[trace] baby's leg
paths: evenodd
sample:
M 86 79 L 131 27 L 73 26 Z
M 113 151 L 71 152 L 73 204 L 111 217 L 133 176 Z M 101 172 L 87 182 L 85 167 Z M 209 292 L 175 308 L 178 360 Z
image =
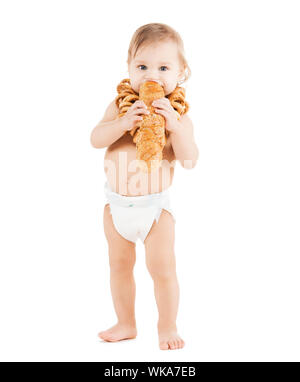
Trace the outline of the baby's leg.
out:
M 135 316 L 135 283 L 133 274 L 133 270 L 136 258 L 135 247 L 135 243 L 128 241 L 119 234 L 114 227 L 108 204 L 104 207 L 103 222 L 105 235 L 108 243 L 109 249 L 110 281 L 111 290 L 114 306 L 118 320 L 118 323 L 108 330 L 99 333 L 99 337 L 106 341 L 117 341 L 130 338 L 135 338 L 137 334 Z
M 145 241 L 146 264 L 150 274 L 154 282 L 154 288 L 156 301 L 159 313 L 158 330 L 160 347 L 162 350 L 183 348 L 184 342 L 177 333 L 176 320 L 179 298 L 179 288 L 176 273 L 176 265 L 174 249 L 175 233 L 175 226 L 173 218 L 169 212 L 163 209 L 158 222 L 154 221 L 153 225 Z

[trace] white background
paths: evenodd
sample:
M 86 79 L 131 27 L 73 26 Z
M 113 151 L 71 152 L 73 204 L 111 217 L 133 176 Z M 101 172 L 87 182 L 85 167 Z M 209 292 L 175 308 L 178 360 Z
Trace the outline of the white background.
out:
M 142 1 L 0 1 L 1 68 L 0 77 L 0 157 L 1 161 L 0 240 L 1 259 L 0 268 L 0 361 L 300 361 L 299 259 L 300 195 L 299 176 L 300 78 L 299 35 L 299 1 L 150 1 L 145 7 Z M 110 292 L 108 255 L 102 222 L 105 177 L 103 167 L 104 150 L 94 149 L 90 144 L 90 133 L 116 94 L 116 87 L 121 79 L 128 77 L 126 61 L 130 39 L 137 28 L 149 22 L 164 22 L 177 30 L 184 41 L 186 56 L 193 74 L 185 86 L 200 156 L 197 166 L 191 170 L 184 170 L 178 161 L 171 191 L 171 202 L 177 218 L 175 246 L 180 293 L 178 329 L 186 344 L 183 350 L 159 351 L 156 325 L 158 316 L 154 296 L 152 280 L 146 268 L 143 243 L 138 242 L 135 275 L 137 291 L 136 301 L 137 339 L 118 343 L 101 343 L 96 334 L 116 323 Z

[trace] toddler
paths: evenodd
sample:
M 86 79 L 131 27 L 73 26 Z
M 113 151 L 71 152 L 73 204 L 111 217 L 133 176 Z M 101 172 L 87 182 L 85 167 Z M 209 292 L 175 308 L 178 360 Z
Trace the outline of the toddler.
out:
M 179 299 L 179 288 L 176 273 L 176 266 L 174 248 L 175 219 L 170 204 L 169 188 L 172 183 L 176 159 L 186 170 L 194 167 L 198 158 L 198 149 L 195 143 L 192 123 L 188 115 L 184 113 L 179 120 L 167 97 L 153 101 L 155 112 L 165 117 L 165 127 L 169 134 L 163 150 L 163 159 L 159 168 L 149 173 L 145 173 L 138 168 L 136 157 L 136 145 L 129 133 L 148 111 L 146 105 L 138 99 L 121 118 L 117 118 L 119 111 L 114 100 L 109 104 L 102 119 L 91 133 L 91 145 L 96 148 L 107 148 L 105 155 L 105 169 L 107 180 L 104 187 L 106 199 L 103 216 L 104 231 L 109 250 L 110 283 L 113 302 L 118 321 L 116 325 L 98 334 L 101 339 L 111 342 L 135 338 L 137 334 L 135 315 L 135 285 L 133 270 L 136 258 L 136 242 L 139 238 L 145 245 L 146 266 L 154 282 L 154 290 L 159 316 L 157 325 L 160 350 L 177 349 L 184 347 L 184 342 L 177 331 L 176 321 Z M 128 71 L 131 87 L 138 94 L 141 83 L 149 80 L 158 82 L 163 88 L 166 96 L 173 92 L 176 87 L 187 80 L 190 75 L 190 69 L 184 56 L 183 43 L 178 33 L 172 28 L 164 24 L 152 23 L 140 27 L 133 35 L 128 51 Z

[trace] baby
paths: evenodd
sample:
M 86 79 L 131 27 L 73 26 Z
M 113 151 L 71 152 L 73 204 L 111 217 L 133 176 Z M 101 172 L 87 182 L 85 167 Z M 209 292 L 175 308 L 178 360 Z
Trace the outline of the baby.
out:
M 182 115 L 179 120 L 167 97 L 155 100 L 152 104 L 155 108 L 155 112 L 165 117 L 165 127 L 169 134 L 163 150 L 163 159 L 159 168 L 148 173 L 141 171 L 136 161 L 136 145 L 129 133 L 143 117 L 149 113 L 145 104 L 138 99 L 121 118 L 117 118 L 119 112 L 114 99 L 108 106 L 103 118 L 91 133 L 91 145 L 96 148 L 107 148 L 105 155 L 105 170 L 107 178 L 105 185 L 106 202 L 103 215 L 104 230 L 109 249 L 110 283 L 114 306 L 118 320 L 117 324 L 109 329 L 98 333 L 101 339 L 111 342 L 135 338 L 137 334 L 135 315 L 135 285 L 133 270 L 136 258 L 136 242 L 138 238 L 144 243 L 147 268 L 154 282 L 154 290 L 159 316 L 157 325 L 158 331 L 159 346 L 162 350 L 183 348 L 184 342 L 177 332 L 176 320 L 179 300 L 179 288 L 176 273 L 174 246 L 175 219 L 170 205 L 169 188 L 172 183 L 176 159 L 188 170 L 195 166 L 199 154 L 194 139 L 192 122 L 187 114 Z M 182 40 L 175 30 L 165 24 L 154 23 L 143 26 L 136 30 L 129 46 L 127 63 L 131 87 L 137 94 L 141 84 L 148 80 L 157 81 L 163 88 L 166 96 L 173 92 L 176 87 L 187 79 L 185 73 L 187 68 L 190 76 L 190 70 L 184 56 Z

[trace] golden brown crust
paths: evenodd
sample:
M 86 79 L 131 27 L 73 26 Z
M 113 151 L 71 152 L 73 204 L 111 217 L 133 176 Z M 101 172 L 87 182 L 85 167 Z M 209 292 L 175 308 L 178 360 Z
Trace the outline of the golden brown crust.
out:
M 165 121 L 163 117 L 155 113 L 152 103 L 155 99 L 164 98 L 164 93 L 163 89 L 157 82 L 147 81 L 140 86 L 139 93 L 139 99 L 145 103 L 150 113 L 149 115 L 144 115 L 143 119 L 137 132 L 133 138 L 134 142 L 136 143 L 138 164 L 142 171 L 149 172 L 160 165 L 162 157 L 162 151 L 166 142 L 165 135 Z M 146 161 L 144 163 L 140 161 Z
M 158 83 L 150 81 L 148 81 L 143 83 L 140 87 L 139 92 L 139 100 L 143 100 L 147 107 L 151 107 L 152 103 L 155 99 L 159 99 L 164 97 L 164 91 L 163 89 Z
M 131 88 L 130 79 L 123 79 L 117 87 L 118 94 L 115 99 L 115 103 L 119 109 L 119 113 L 118 118 L 121 118 L 134 103 L 137 100 L 143 100 L 150 112 L 148 115 L 143 115 L 143 120 L 137 123 L 130 133 L 137 148 L 137 158 L 140 167 L 144 172 L 148 172 L 160 166 L 162 158 L 162 152 L 169 134 L 165 129 L 165 120 L 163 116 L 155 113 L 152 104 L 153 100 L 164 97 L 164 90 L 158 83 L 151 81 L 147 81 L 141 85 L 139 95 Z M 177 86 L 171 94 L 167 96 L 177 115 L 178 119 L 189 110 L 189 105 L 185 99 L 185 89 Z
M 139 99 L 139 95 L 136 93 L 134 91 L 131 87 L 130 83 L 130 79 L 123 79 L 117 87 L 117 90 L 118 94 L 115 99 L 116 106 L 119 108 L 119 118 L 125 114 L 135 101 Z

